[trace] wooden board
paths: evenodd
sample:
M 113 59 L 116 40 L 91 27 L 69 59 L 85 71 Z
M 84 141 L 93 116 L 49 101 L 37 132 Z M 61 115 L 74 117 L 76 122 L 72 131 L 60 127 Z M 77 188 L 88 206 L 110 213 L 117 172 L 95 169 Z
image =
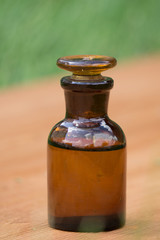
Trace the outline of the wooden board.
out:
M 64 240 L 79 240 L 128 239 L 160 239 L 160 132 L 160 80 L 160 56 L 155 56 L 122 64 L 111 71 L 106 72 L 106 75 L 113 77 L 115 81 L 115 87 L 111 91 L 109 107 L 110 117 L 122 127 L 127 136 L 128 154 L 127 191 L 127 222 L 125 227 L 119 230 L 110 232 L 94 233 L 75 233 L 55 230 L 48 227 L 47 218 L 46 148 L 48 135 L 53 125 L 64 117 L 65 108 L 64 103 L 63 91 L 59 85 L 59 80 L 50 79 L 45 82 L 1 91 L 0 96 L 0 184 L 1 191 L 0 202 L 0 214 L 1 218 L 0 231 L 0 237 L 4 240 L 42 240 Z

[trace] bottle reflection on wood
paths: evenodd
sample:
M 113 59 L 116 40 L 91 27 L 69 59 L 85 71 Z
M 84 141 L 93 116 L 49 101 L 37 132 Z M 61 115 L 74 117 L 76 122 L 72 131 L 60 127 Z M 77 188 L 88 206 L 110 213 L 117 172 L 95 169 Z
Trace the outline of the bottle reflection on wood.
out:
M 61 85 L 65 91 L 66 111 L 66 118 L 54 126 L 49 135 L 48 142 L 48 207 L 49 225 L 53 228 L 70 231 L 91 232 L 106 231 L 116 229 L 122 227 L 125 222 L 126 177 L 126 143 L 124 134 L 120 127 L 108 117 L 107 110 L 108 105 L 109 91 L 113 86 L 113 80 L 108 77 L 103 77 L 100 73 L 105 70 L 116 65 L 116 60 L 110 57 L 86 55 L 75 56 L 60 58 L 57 62 L 58 66 L 65 69 L 73 72 L 72 76 L 62 78 Z

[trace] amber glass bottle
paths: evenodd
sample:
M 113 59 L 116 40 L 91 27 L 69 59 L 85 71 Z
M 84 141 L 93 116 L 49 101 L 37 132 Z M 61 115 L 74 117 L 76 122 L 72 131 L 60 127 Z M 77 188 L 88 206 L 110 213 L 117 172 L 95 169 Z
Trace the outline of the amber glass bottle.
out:
M 112 230 L 122 227 L 125 222 L 126 177 L 126 143 L 124 134 L 121 128 L 108 117 L 107 110 L 110 89 L 113 87 L 113 79 L 101 75 L 101 72 L 116 65 L 116 58 L 102 56 L 84 55 L 77 56 L 65 57 L 58 59 L 57 64 L 60 68 L 73 72 L 73 76 L 68 76 L 61 79 L 61 85 L 65 92 L 66 110 L 66 114 L 65 119 L 56 124 L 50 132 L 48 140 L 48 205 L 49 225 L 54 228 L 58 229 L 71 231 L 92 232 Z

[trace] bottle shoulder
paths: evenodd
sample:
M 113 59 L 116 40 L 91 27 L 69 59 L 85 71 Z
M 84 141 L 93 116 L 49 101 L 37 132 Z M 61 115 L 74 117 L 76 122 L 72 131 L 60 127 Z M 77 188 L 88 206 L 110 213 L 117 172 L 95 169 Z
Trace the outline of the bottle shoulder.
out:
M 106 117 L 107 118 L 95 118 L 87 119 L 83 118 L 75 119 L 65 119 L 56 124 L 52 129 L 49 135 L 48 139 L 48 143 L 51 145 L 72 149 L 93 150 L 106 150 L 112 148 L 112 147 L 119 148 L 125 147 L 126 142 L 124 133 L 118 124 Z

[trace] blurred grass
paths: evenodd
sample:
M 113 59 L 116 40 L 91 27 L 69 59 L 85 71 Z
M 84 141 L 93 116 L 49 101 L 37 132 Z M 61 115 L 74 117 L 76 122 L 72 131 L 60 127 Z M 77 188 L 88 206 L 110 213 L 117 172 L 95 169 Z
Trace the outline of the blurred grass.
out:
M 126 0 L 82 0 L 80 1 L 72 0 L 6 0 L 0 0 L 0 88 L 10 85 L 31 81 L 38 78 L 60 72 L 55 63 L 57 58 L 67 55 L 84 54 L 99 54 L 115 56 L 120 60 L 126 58 L 140 56 L 138 55 L 152 53 L 160 50 L 160 32 L 159 30 L 160 16 L 159 12 L 160 8 L 160 0 L 136 0 L 132 1 Z

